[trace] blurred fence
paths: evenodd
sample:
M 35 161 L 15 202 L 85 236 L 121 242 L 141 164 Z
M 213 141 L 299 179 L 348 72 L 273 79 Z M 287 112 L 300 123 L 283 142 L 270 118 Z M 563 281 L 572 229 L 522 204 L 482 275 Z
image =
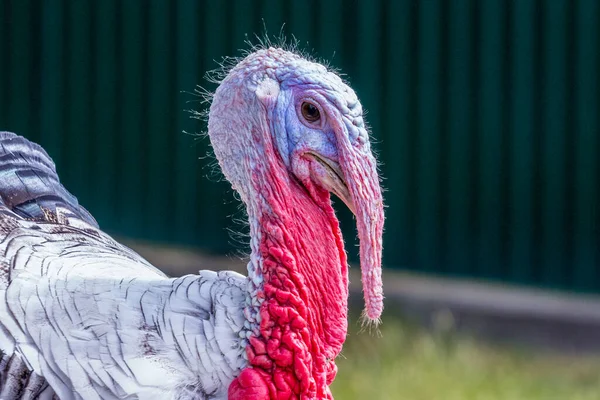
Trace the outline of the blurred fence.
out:
M 388 220 L 385 241 L 385 264 L 389 267 L 600 292 L 600 183 L 599 83 L 600 7 L 596 0 L 349 1 L 120 1 L 0 0 L 0 129 L 16 131 L 42 144 L 54 158 L 63 181 L 108 231 L 130 236 L 184 243 L 224 253 L 232 247 L 226 227 L 237 229 L 230 216 L 242 217 L 226 183 L 204 179 L 212 174 L 209 159 L 197 159 L 208 151 L 208 139 L 197 140 L 181 131 L 197 132 L 205 129 L 183 110 L 200 106 L 189 93 L 198 83 L 213 88 L 201 78 L 223 56 L 238 55 L 246 34 L 283 30 L 345 72 L 367 108 L 387 187 Z M 351 243 L 353 225 L 347 212 L 341 214 Z

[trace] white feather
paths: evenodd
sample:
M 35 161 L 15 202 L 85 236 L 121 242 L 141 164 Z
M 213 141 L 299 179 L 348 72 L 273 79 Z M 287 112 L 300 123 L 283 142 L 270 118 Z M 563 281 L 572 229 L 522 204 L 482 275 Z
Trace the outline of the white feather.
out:
M 11 265 L 10 278 L 0 289 L 0 348 L 6 354 L 16 353 L 32 371 L 44 377 L 61 399 L 114 399 L 132 396 L 140 399 L 175 398 L 204 398 L 204 393 L 212 393 L 213 398 L 226 398 L 228 385 L 246 364 L 243 337 L 247 279 L 240 274 L 206 271 L 176 279 L 168 278 L 132 251 L 120 245 L 105 234 L 82 221 L 65 226 L 23 220 L 5 210 L 0 215 L 0 226 L 17 223 L 19 227 L 6 233 L 0 233 L 0 263 Z M 189 385 L 196 386 L 192 395 Z

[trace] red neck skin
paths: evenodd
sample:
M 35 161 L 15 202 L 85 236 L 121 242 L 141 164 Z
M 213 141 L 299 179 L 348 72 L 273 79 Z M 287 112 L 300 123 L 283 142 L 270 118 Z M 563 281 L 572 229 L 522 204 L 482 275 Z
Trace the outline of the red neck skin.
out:
M 262 294 L 264 300 L 260 309 L 260 335 L 251 337 L 247 349 L 249 365 L 229 386 L 229 399 L 333 399 L 328 387 L 335 377 L 337 370 L 334 359 L 340 352 L 347 333 L 347 304 L 348 294 L 347 261 L 339 226 L 330 202 L 329 193 L 314 187 L 308 182 L 304 187 L 277 168 L 272 166 L 265 173 L 267 179 L 255 176 L 254 185 L 264 200 L 257 213 L 260 242 L 258 248 L 264 282 Z

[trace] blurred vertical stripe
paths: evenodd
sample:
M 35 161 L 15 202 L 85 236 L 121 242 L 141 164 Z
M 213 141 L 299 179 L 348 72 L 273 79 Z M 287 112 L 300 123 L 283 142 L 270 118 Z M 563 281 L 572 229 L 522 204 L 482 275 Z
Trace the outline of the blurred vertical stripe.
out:
M 510 166 L 510 216 L 508 220 L 510 225 L 509 250 L 509 277 L 519 282 L 528 282 L 534 280 L 533 235 L 533 222 L 534 208 L 540 207 L 534 204 L 534 139 L 535 129 L 534 102 L 539 93 L 536 93 L 535 78 L 537 73 L 536 46 L 538 32 L 536 24 L 536 0 L 515 0 L 511 2 L 512 9 L 510 42 L 511 56 L 510 117 L 508 122 L 511 126 L 506 133 L 510 140 L 509 154 Z
M 478 226 L 475 234 L 478 240 L 474 242 L 478 252 L 476 260 L 477 273 L 486 276 L 497 277 L 502 275 L 501 233 L 502 207 L 502 175 L 506 169 L 502 162 L 502 147 L 505 119 L 503 95 L 506 86 L 504 80 L 505 40 L 506 18 L 506 2 L 502 0 L 484 0 L 479 3 L 480 32 L 479 36 L 480 56 L 477 75 L 479 79 L 478 105 L 476 111 L 478 117 L 476 127 L 478 135 L 478 200 L 478 213 L 485 218 L 478 218 Z
M 92 78 L 94 92 L 89 94 L 93 101 L 94 113 L 87 130 L 93 132 L 91 162 L 93 172 L 90 179 L 89 199 L 79 199 L 85 202 L 86 206 L 96 211 L 96 218 L 100 221 L 113 221 L 114 225 L 118 219 L 117 192 L 120 167 L 118 161 L 119 142 L 121 141 L 118 128 L 118 111 L 120 105 L 118 100 L 120 96 L 118 74 L 119 69 L 118 62 L 119 40 L 117 35 L 118 25 L 117 0 L 106 0 L 97 4 L 93 13 L 93 42 L 94 56 L 93 60 L 94 74 Z
M 600 276 L 598 268 L 600 257 L 600 191 L 599 187 L 600 175 L 600 123 L 599 119 L 600 93 L 600 80 L 598 75 L 600 70 L 599 54 L 600 42 L 600 6 L 596 0 L 579 0 L 575 9 L 576 26 L 575 47 L 575 113 L 574 124 L 569 130 L 575 138 L 575 200 L 573 213 L 575 230 L 574 234 L 573 287 L 588 290 L 599 290 L 598 283 Z
M 203 73 L 200 67 L 201 41 L 200 19 L 201 20 L 199 3 L 192 1 L 176 2 L 176 10 L 174 22 L 175 39 L 174 52 L 175 76 L 174 87 L 175 93 L 170 93 L 168 98 L 173 100 L 170 106 L 176 120 L 175 135 L 164 133 L 166 138 L 173 136 L 175 147 L 173 151 L 174 161 L 174 174 L 171 178 L 173 183 L 172 189 L 174 196 L 172 220 L 164 229 L 176 232 L 181 236 L 190 238 L 194 237 L 198 227 L 194 222 L 198 220 L 199 208 L 197 182 L 201 182 L 201 177 L 192 163 L 199 163 L 193 134 L 197 133 L 191 123 L 190 114 L 186 111 L 198 108 L 202 99 L 191 96 Z
M 440 194 L 440 188 L 439 169 L 442 150 L 440 111 L 441 65 L 441 34 L 442 0 L 418 2 L 417 53 L 413 55 L 417 58 L 417 115 L 416 146 L 415 150 L 417 159 L 416 168 L 416 196 L 417 200 L 416 215 L 417 220 L 415 233 L 416 245 L 416 262 L 422 270 L 432 272 L 439 266 L 440 248 L 440 229 L 439 224 L 442 217 L 439 212 Z
M 469 220 L 471 200 L 475 195 L 473 177 L 469 163 L 474 144 L 471 139 L 472 123 L 472 115 L 477 110 L 473 97 L 473 87 L 472 78 L 475 71 L 473 64 L 472 33 L 473 3 L 469 0 L 459 0 L 450 2 L 448 30 L 448 78 L 445 105 L 447 113 L 448 155 L 447 174 L 448 206 L 446 231 L 444 233 L 446 238 L 447 264 L 456 266 L 455 272 L 467 275 L 472 269 L 471 252 L 465 252 L 464 249 L 476 245 Z

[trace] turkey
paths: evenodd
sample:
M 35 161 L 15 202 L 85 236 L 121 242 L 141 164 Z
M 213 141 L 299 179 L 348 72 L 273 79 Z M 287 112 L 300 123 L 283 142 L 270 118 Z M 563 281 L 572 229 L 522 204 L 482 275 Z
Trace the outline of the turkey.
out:
M 360 102 L 352 89 L 335 73 L 293 51 L 276 47 L 256 48 L 226 72 L 211 100 L 207 131 L 221 169 L 246 206 L 250 230 L 250 254 L 247 277 L 230 271 L 200 273 L 172 279 L 100 230 L 96 221 L 60 183 L 53 163 L 43 148 L 9 132 L 0 133 L 0 399 L 333 399 L 329 386 L 337 373 L 335 361 L 347 334 L 348 265 L 343 240 L 329 194 L 335 193 L 355 214 L 359 239 L 366 322 L 378 323 L 383 307 L 381 259 L 384 212 L 376 161 L 371 151 Z

